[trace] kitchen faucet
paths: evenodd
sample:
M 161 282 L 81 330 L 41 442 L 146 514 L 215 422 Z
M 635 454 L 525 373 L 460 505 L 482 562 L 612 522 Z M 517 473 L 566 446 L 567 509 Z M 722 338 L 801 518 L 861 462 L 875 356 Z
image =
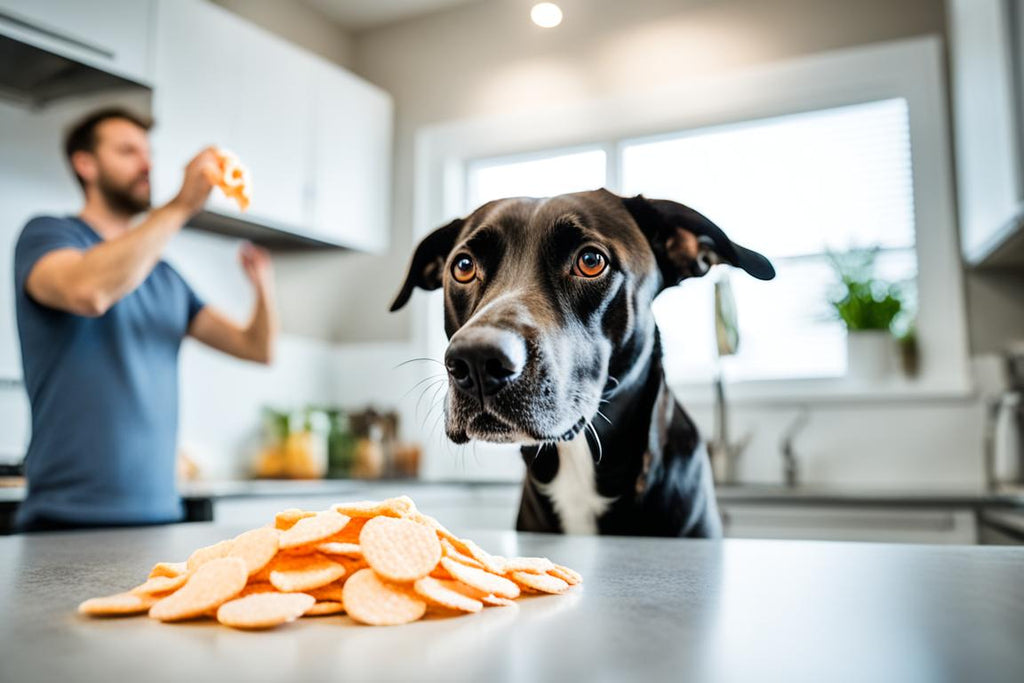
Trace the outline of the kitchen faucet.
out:
M 794 442 L 795 438 L 810 421 L 810 412 L 807 406 L 801 406 L 800 410 L 783 434 L 780 444 L 780 449 L 783 461 L 783 471 L 785 486 L 791 488 L 796 487 L 798 480 L 798 463 L 795 455 Z

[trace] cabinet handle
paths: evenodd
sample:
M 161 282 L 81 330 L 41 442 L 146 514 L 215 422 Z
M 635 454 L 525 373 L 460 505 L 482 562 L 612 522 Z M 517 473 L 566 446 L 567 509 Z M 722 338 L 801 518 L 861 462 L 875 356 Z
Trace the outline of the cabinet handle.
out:
M 4 12 L 0 12 L 0 20 L 21 28 L 29 30 L 41 35 L 56 39 L 75 47 L 86 50 L 94 54 L 113 61 L 117 55 L 113 51 L 81 40 L 44 27 L 39 26 Z

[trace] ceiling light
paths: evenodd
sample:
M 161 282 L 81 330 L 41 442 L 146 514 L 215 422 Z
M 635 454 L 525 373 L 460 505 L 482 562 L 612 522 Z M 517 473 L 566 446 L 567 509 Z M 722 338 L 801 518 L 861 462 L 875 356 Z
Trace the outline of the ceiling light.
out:
M 531 10 L 531 18 L 535 24 L 543 28 L 550 28 L 558 26 L 562 20 L 563 14 L 558 5 L 550 2 L 542 2 L 533 6 Z

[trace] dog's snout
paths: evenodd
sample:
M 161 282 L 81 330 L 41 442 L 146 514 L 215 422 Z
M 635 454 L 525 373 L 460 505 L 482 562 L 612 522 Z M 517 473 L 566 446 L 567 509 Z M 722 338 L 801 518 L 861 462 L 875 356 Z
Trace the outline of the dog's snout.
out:
M 510 331 L 492 327 L 466 328 L 452 338 L 445 356 L 445 364 L 450 376 L 458 389 L 465 393 L 480 396 L 491 396 L 520 375 L 526 364 L 526 347 L 522 338 Z

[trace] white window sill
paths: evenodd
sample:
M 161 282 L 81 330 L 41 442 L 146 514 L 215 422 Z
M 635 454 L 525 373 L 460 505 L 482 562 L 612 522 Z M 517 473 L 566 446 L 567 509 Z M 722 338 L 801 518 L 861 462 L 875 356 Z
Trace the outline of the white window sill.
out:
M 966 400 L 977 396 L 973 387 L 968 380 L 956 381 L 946 377 L 944 381 L 894 377 L 884 382 L 859 381 L 849 378 L 772 380 L 725 383 L 726 402 L 732 406 L 784 406 L 814 404 L 838 405 L 842 404 Z M 714 390 L 711 381 L 706 384 L 668 379 L 668 383 L 679 402 L 686 406 L 703 407 L 715 405 Z

